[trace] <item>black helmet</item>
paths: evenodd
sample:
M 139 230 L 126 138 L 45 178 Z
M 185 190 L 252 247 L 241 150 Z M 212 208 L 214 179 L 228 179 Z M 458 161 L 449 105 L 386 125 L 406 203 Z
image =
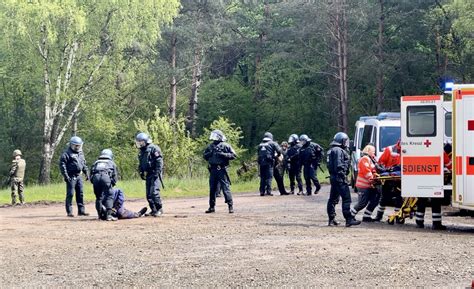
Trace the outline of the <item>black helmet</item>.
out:
M 81 149 L 83 144 L 83 140 L 79 137 L 78 136 L 74 136 L 70 138 L 69 145 L 72 150 L 76 152 L 79 152 Z
M 340 132 L 336 133 L 333 140 L 330 145 L 333 146 L 339 146 L 343 148 L 347 148 L 349 145 L 349 138 L 347 134 L 343 132 Z
M 223 142 L 227 140 L 225 136 L 221 130 L 220 130 L 217 129 L 212 131 L 209 138 L 210 140 Z
M 108 159 L 112 160 L 113 158 L 113 154 L 112 150 L 108 149 L 103 149 L 105 150 L 102 150 L 100 156 L 98 157 L 104 159 Z
M 263 141 L 273 141 L 273 137 L 272 133 L 268 132 L 265 132 L 263 139 Z
M 140 148 L 146 146 L 146 144 L 147 144 L 151 143 L 151 139 L 148 134 L 142 132 L 138 134 L 137 135 L 135 139 L 137 148 Z
M 288 140 L 288 143 L 297 143 L 299 140 L 299 138 L 297 134 L 291 134 Z
M 309 135 L 303 134 L 299 137 L 299 141 L 304 145 L 309 142 L 311 142 L 311 139 L 307 136 Z

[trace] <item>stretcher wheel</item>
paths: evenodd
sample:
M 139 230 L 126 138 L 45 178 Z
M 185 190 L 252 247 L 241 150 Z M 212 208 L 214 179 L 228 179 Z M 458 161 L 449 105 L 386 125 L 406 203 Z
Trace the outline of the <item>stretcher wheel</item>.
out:
M 405 219 L 403 218 L 397 218 L 396 221 L 397 224 L 404 224 L 405 223 Z
M 388 218 L 387 223 L 391 225 L 395 225 L 393 224 L 395 223 L 393 218 Z

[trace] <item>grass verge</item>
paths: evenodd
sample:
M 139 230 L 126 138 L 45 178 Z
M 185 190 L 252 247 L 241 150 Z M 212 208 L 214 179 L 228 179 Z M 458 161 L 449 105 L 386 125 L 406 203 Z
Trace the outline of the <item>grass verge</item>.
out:
M 209 194 L 209 189 L 208 178 L 179 178 L 167 177 L 164 179 L 165 189 L 162 189 L 162 197 L 167 198 L 206 196 Z M 44 201 L 49 202 L 64 202 L 66 187 L 64 183 L 58 183 L 45 186 L 34 185 L 25 187 L 25 198 L 27 203 Z M 127 180 L 118 182 L 117 187 L 125 191 L 126 198 L 145 198 L 145 182 L 141 180 Z M 233 181 L 231 188 L 232 193 L 251 192 L 257 192 L 259 187 L 259 179 L 253 179 L 249 181 Z M 0 205 L 11 204 L 11 193 L 10 189 L 0 190 Z M 92 186 L 90 182 L 85 182 L 84 195 L 86 201 L 91 201 L 95 200 Z M 318 175 L 319 180 L 323 183 L 327 182 L 326 178 L 326 174 L 319 172 Z M 289 182 L 288 177 L 285 175 L 285 184 L 288 188 Z M 272 186 L 276 186 L 275 180 Z

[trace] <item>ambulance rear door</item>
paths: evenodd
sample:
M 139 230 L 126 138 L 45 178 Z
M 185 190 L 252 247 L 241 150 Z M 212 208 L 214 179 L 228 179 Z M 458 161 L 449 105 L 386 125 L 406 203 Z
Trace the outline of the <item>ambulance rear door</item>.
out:
M 402 192 L 402 197 L 444 197 L 443 163 L 442 159 L 443 153 L 444 129 L 445 122 L 444 121 L 443 98 L 439 95 L 429 95 L 427 96 L 403 96 L 401 103 L 401 138 Z
M 454 146 L 453 155 L 454 174 L 453 181 L 453 206 L 470 210 L 474 210 L 474 84 L 464 84 L 460 85 L 454 85 L 453 90 L 453 98 L 454 102 L 453 111 L 454 120 L 453 139 Z

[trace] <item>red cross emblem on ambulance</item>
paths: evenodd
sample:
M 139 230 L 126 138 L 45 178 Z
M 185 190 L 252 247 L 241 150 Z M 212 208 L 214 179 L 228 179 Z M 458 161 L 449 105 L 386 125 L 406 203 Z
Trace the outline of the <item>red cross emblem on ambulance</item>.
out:
M 423 144 L 424 144 L 428 149 L 431 144 L 432 144 L 429 140 L 428 138 Z

